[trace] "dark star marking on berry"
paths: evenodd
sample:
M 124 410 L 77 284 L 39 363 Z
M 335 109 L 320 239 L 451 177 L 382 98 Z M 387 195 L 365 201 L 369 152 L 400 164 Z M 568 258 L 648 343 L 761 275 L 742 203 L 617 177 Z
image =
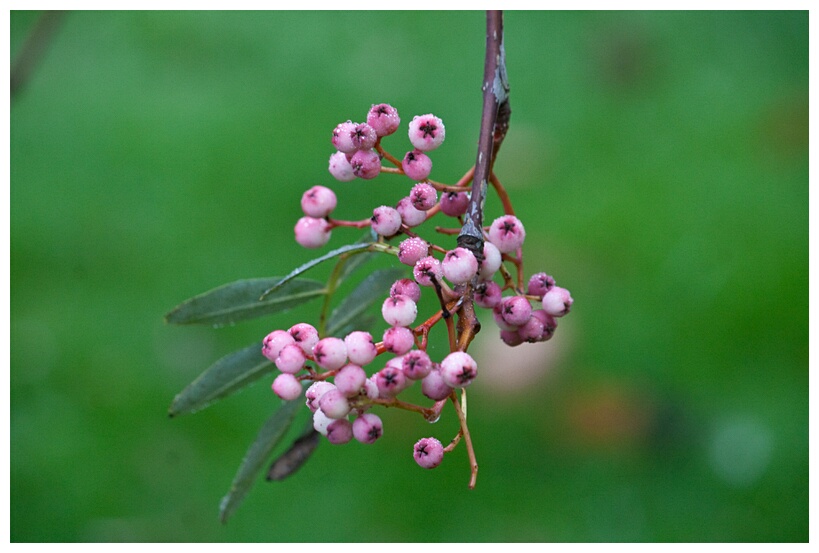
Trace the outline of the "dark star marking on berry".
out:
M 427 122 L 422 125 L 418 128 L 423 132 L 423 137 L 425 138 L 428 136 L 435 137 L 435 131 L 437 130 L 437 126 L 431 122 Z

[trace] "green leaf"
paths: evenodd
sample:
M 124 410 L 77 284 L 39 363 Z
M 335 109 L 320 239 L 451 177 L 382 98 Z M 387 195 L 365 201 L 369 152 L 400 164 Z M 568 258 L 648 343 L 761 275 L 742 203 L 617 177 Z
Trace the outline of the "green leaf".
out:
M 281 481 L 290 476 L 300 469 L 309 458 L 317 447 L 320 440 L 320 434 L 314 429 L 312 417 L 308 421 L 308 428 L 299 438 L 295 440 L 291 447 L 276 459 L 272 463 L 268 470 L 266 478 L 269 481 Z
M 275 365 L 261 354 L 262 343 L 257 343 L 232 353 L 218 360 L 208 368 L 195 380 L 175 397 L 169 409 L 169 415 L 172 417 L 180 414 L 197 411 L 220 399 L 232 394 L 273 370 Z
M 364 252 L 374 245 L 371 241 L 365 243 L 357 243 L 344 246 L 330 252 L 318 258 L 312 260 L 291 271 L 289 274 L 261 293 L 259 300 L 263 300 L 269 295 L 281 288 L 285 284 L 294 278 L 326 260 L 331 259 L 340 255 L 351 252 Z
M 357 251 L 343 255 L 348 258 L 341 271 L 338 277 L 337 285 L 339 284 L 362 265 L 376 256 L 376 253 L 371 251 Z M 378 235 L 371 229 L 355 243 L 357 244 L 370 243 L 377 241 Z
M 226 284 L 185 301 L 166 315 L 166 322 L 174 324 L 210 324 L 220 326 L 277 312 L 285 311 L 298 305 L 325 294 L 326 289 L 324 284 L 315 280 L 303 279 L 290 280 L 286 286 L 279 286 L 274 293 L 269 294 L 262 300 L 258 299 L 261 294 L 281 281 L 281 277 L 261 278 L 241 280 Z
M 327 335 L 332 336 L 339 334 L 341 330 L 348 328 L 375 303 L 385 299 L 393 282 L 402 277 L 405 273 L 404 269 L 394 268 L 387 268 L 373 272 L 352 291 L 330 315 L 327 325 Z
M 258 474 L 266 464 L 273 450 L 282 438 L 292 423 L 297 409 L 305 404 L 300 398 L 290 401 L 285 401 L 281 407 L 265 423 L 259 432 L 255 440 L 248 450 L 235 476 L 228 493 L 222 498 L 219 509 L 221 522 L 225 523 L 247 494 Z

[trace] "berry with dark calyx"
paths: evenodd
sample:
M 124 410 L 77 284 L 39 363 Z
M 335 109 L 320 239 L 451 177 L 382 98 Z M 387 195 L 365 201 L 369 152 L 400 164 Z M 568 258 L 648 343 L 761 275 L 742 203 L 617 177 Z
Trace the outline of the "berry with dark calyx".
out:
M 555 286 L 555 282 L 554 278 L 544 272 L 540 272 L 532 275 L 528 281 L 527 290 L 527 294 L 541 297 L 544 295 Z
M 445 128 L 441 119 L 431 114 L 425 114 L 427 115 L 415 116 L 409 125 L 409 137 L 410 141 L 414 147 L 422 151 L 428 151 L 436 149 L 441 145 L 445 138 Z
M 400 118 L 396 109 L 392 106 L 385 103 L 380 103 L 372 106 L 367 115 L 367 124 L 374 129 L 378 137 L 387 136 L 394 133 L 398 128 L 400 124 Z
M 378 138 L 374 129 L 366 123 L 356 125 L 351 134 L 351 141 L 357 150 L 371 150 L 374 146 Z
M 396 207 L 397 210 L 401 216 L 403 224 L 411 228 L 419 225 L 425 221 L 427 216 L 426 211 L 417 209 L 412 203 L 411 197 L 405 197 L 399 201 Z
M 411 190 L 409 196 L 412 204 L 416 209 L 424 211 L 431 209 L 437 202 L 437 192 L 433 186 L 427 183 L 417 183 Z
M 264 356 L 272 362 L 274 362 L 283 348 L 287 345 L 293 344 L 296 342 L 293 338 L 287 331 L 281 330 L 275 330 L 267 335 L 263 340 L 262 353 Z
M 413 274 L 416 281 L 419 285 L 423 286 L 434 287 L 433 281 L 440 282 L 443 275 L 441 264 L 438 260 L 431 256 L 427 256 L 417 261 L 413 268 Z
M 402 161 L 402 168 L 406 176 L 411 179 L 418 181 L 425 180 L 431 172 L 432 166 L 432 159 L 419 149 L 414 149 L 406 153 Z
M 316 218 L 323 218 L 328 216 L 335 208 L 337 204 L 337 198 L 334 192 L 330 189 L 320 185 L 316 185 L 305 191 L 301 199 L 301 206 L 305 215 Z
M 396 326 L 387 329 L 384 333 L 383 338 L 383 342 L 385 350 L 398 355 L 402 355 L 411 350 L 414 345 L 414 335 L 412 330 L 406 327 Z
M 562 287 L 554 286 L 543 296 L 542 301 L 544 311 L 549 314 L 555 317 L 561 317 L 567 314 L 570 310 L 573 303 L 573 300 L 568 290 Z
M 357 365 L 362 366 L 366 365 L 372 361 L 377 355 L 378 351 L 373 341 L 372 335 L 368 332 L 362 331 L 353 331 L 345 337 L 344 341 L 347 349 L 347 354 L 350 362 Z
M 339 338 L 331 337 L 320 339 L 313 349 L 313 356 L 317 365 L 326 370 L 335 370 L 340 368 L 347 363 L 347 354 L 345 342 Z
M 407 378 L 413 380 L 420 380 L 426 377 L 431 372 L 433 364 L 426 352 L 421 350 L 411 350 L 402 357 L 401 365 L 402 371 Z
M 420 439 L 414 446 L 413 451 L 413 457 L 418 465 L 427 469 L 432 469 L 438 466 L 442 462 L 444 455 L 444 448 L 439 440 L 432 437 Z
M 532 310 L 531 305 L 525 297 L 521 296 L 510 296 L 503 299 L 500 303 L 501 316 L 506 323 L 511 326 L 518 327 L 526 323 L 531 315 Z
M 408 383 L 404 374 L 400 368 L 393 367 L 388 365 L 374 375 L 374 380 L 378 388 L 380 397 L 388 398 L 395 396 L 405 389 Z
M 413 266 L 421 259 L 427 256 L 429 252 L 429 246 L 427 242 L 419 237 L 411 237 L 402 241 L 399 245 L 398 259 L 401 263 L 409 266 Z
M 488 235 L 489 241 L 493 243 L 501 253 L 510 253 L 515 251 L 522 246 L 525 238 L 525 230 L 520 220 L 516 217 L 512 215 L 504 215 L 494 220 L 489 229 Z
M 410 279 L 405 278 L 397 281 L 391 286 L 390 292 L 390 296 L 402 295 L 411 299 L 416 303 L 420 300 L 421 290 L 418 284 L 414 281 Z
M 445 254 L 444 259 L 441 263 L 443 274 L 448 280 L 454 284 L 463 284 L 469 281 L 477 274 L 478 268 L 478 262 L 473 253 L 463 247 L 458 247 Z
M 462 388 L 467 386 L 472 383 L 477 376 L 477 364 L 471 356 L 465 352 L 456 351 L 446 356 L 441 362 L 441 375 L 445 383 L 452 388 Z
M 327 243 L 331 236 L 331 231 L 329 223 L 325 219 L 309 217 L 306 216 L 299 219 L 294 227 L 295 239 L 301 246 L 312 249 L 321 247 Z
M 381 206 L 374 209 L 371 219 L 371 227 L 377 234 L 386 237 L 394 236 L 400 229 L 402 223 L 401 216 L 397 210 L 391 207 L 385 206 Z
M 345 444 L 352 440 L 353 436 L 353 430 L 352 423 L 345 419 L 342 418 L 334 420 L 327 425 L 326 430 L 326 436 L 329 442 L 336 445 Z
M 343 152 L 337 151 L 330 156 L 328 169 L 331 175 L 337 180 L 341 182 L 348 182 L 353 180 L 356 178 L 349 160 L 347 159 L 347 155 Z
M 502 301 L 496 304 L 493 308 L 492 313 L 493 319 L 501 330 L 513 331 L 517 330 L 518 326 L 507 323 L 502 314 L 503 306 Z
M 288 332 L 293 338 L 295 342 L 301 347 L 306 356 L 312 355 L 313 348 L 319 339 L 318 333 L 315 327 L 307 323 L 298 323 L 290 328 Z
M 539 318 L 533 315 L 522 325 L 518 328 L 517 333 L 522 340 L 532 343 L 541 341 L 544 334 L 544 322 Z
M 458 217 L 465 214 L 470 200 L 469 195 L 465 192 L 444 192 L 441 197 L 441 210 L 445 215 L 453 217 Z
M 376 415 L 369 413 L 365 413 L 356 418 L 353 424 L 353 435 L 356 440 L 365 444 L 372 444 L 383 435 L 383 425 L 381 419 Z
M 274 393 L 282 399 L 289 401 L 297 399 L 302 394 L 302 388 L 301 384 L 296 377 L 291 374 L 282 373 L 275 378 L 272 384 L 272 389 Z
M 557 322 L 553 316 L 548 314 L 542 308 L 537 310 L 533 310 L 532 314 L 532 318 L 536 318 L 540 320 L 543 325 L 543 332 L 541 336 L 537 341 L 547 341 L 552 337 L 557 327 Z
M 354 130 L 357 124 L 349 120 L 336 126 L 334 130 L 333 130 L 332 143 L 334 147 L 341 152 L 346 153 L 353 153 L 356 149 L 352 139 Z
M 399 296 L 391 296 L 385 299 L 382 305 L 382 315 L 385 321 L 392 326 L 410 326 L 417 316 L 417 307 L 414 301 L 405 296 L 397 295 Z
M 305 393 L 306 405 L 311 412 L 315 413 L 319 408 L 319 399 L 327 392 L 336 388 L 334 384 L 326 381 L 318 381 L 310 385 Z
M 380 174 L 381 168 L 381 159 L 377 151 L 373 150 L 359 150 L 355 152 L 350 160 L 350 164 L 352 168 L 353 174 L 357 177 L 368 180 L 376 177 Z
M 477 284 L 475 288 L 473 298 L 476 304 L 485 308 L 494 308 L 502 299 L 502 291 L 500 286 L 496 283 L 492 281 L 485 281 Z

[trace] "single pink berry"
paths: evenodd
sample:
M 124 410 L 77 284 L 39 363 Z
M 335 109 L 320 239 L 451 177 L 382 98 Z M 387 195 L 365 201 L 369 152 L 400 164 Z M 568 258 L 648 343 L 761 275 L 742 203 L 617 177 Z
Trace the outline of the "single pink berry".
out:
M 431 209 L 437 202 L 437 191 L 433 186 L 427 183 L 418 183 L 411 189 L 409 197 L 410 197 L 412 204 L 416 209 L 424 211 Z
M 381 160 L 377 151 L 373 150 L 359 150 L 354 153 L 350 161 L 354 176 L 364 179 L 373 179 L 379 175 L 381 168 Z
M 390 296 L 404 295 L 417 303 L 420 299 L 421 294 L 421 290 L 417 283 L 410 279 L 405 278 L 397 281 L 391 286 L 390 292 Z
M 469 281 L 477 274 L 478 268 L 478 262 L 472 252 L 462 247 L 458 247 L 445 254 L 444 259 L 441 263 L 443 274 L 448 280 L 454 284 L 463 284 Z
M 332 135 L 332 143 L 334 147 L 341 152 L 346 153 L 351 153 L 356 150 L 356 146 L 354 145 L 352 140 L 353 132 L 357 124 L 349 120 L 336 126 Z
M 313 418 L 313 426 L 316 431 L 325 436 L 327 436 L 328 431 L 328 427 L 335 420 L 330 418 L 319 409 L 314 411 Z
M 372 335 L 368 332 L 362 331 L 353 331 L 345 337 L 344 341 L 347 349 L 347 354 L 351 363 L 361 366 L 367 365 L 377 356 L 377 349 L 373 341 Z
M 333 337 L 329 337 L 318 341 L 313 350 L 313 356 L 315 361 L 318 365 L 326 370 L 335 370 L 340 368 L 346 364 L 347 360 L 347 354 L 345 342 L 341 339 Z
M 336 387 L 323 394 L 319 401 L 320 410 L 328 417 L 332 419 L 339 419 L 347 415 L 350 411 L 350 406 L 346 396 Z
M 305 393 L 306 405 L 311 412 L 315 413 L 319 408 L 319 401 L 324 394 L 329 391 L 336 388 L 334 384 L 326 381 L 318 381 L 309 386 Z
M 457 352 L 449 353 L 441 362 L 441 375 L 445 383 L 452 388 L 460 388 L 465 387 L 472 383 L 477 375 L 477 364 L 471 356 L 465 352 Z
M 410 141 L 414 147 L 422 151 L 428 151 L 433 150 L 440 146 L 445 137 L 445 129 L 442 120 L 432 114 L 415 116 L 409 125 L 409 137 Z
M 374 379 L 379 391 L 379 396 L 386 398 L 393 397 L 405 389 L 407 385 L 406 377 L 401 369 L 390 366 L 386 366 L 374 375 Z
M 384 333 L 383 338 L 383 342 L 385 350 L 398 355 L 402 355 L 411 350 L 414 345 L 414 335 L 412 330 L 406 327 L 400 326 L 387 328 Z
M 345 153 L 339 151 L 332 154 L 329 159 L 329 165 L 328 169 L 331 175 L 337 180 L 343 182 L 348 182 L 354 180 L 356 177 Z
M 290 328 L 288 332 L 294 340 L 302 349 L 306 356 L 312 355 L 312 351 L 319 338 L 317 330 L 311 325 L 307 323 L 298 323 Z
M 532 311 L 532 318 L 537 318 L 543 323 L 543 333 L 538 341 L 548 341 L 553 335 L 557 327 L 557 322 L 553 316 L 548 314 L 542 309 Z
M 453 389 L 444 381 L 439 364 L 433 364 L 432 370 L 422 381 L 422 393 L 427 397 L 435 401 L 439 401 L 448 397 L 451 393 Z
M 493 319 L 501 330 L 512 331 L 517 331 L 518 326 L 507 323 L 503 316 L 503 306 L 502 300 L 493 307 L 492 313 Z
M 511 347 L 517 346 L 523 343 L 524 341 L 518 330 L 501 330 L 500 333 L 501 340 L 507 345 Z
M 421 350 L 412 350 L 402 356 L 402 371 L 407 378 L 413 380 L 420 380 L 428 376 L 432 369 L 432 363 L 427 353 Z
M 274 363 L 281 350 L 287 345 L 294 344 L 295 340 L 293 338 L 287 331 L 281 330 L 275 330 L 267 335 L 263 340 L 262 353 L 266 358 Z
M 398 128 L 400 124 L 400 118 L 396 109 L 392 106 L 386 103 L 383 103 L 372 106 L 367 115 L 367 124 L 371 126 L 376 132 L 377 136 L 381 137 L 393 134 Z
M 305 191 L 301 199 L 301 206 L 305 215 L 315 218 L 323 218 L 329 215 L 335 208 L 337 204 L 337 198 L 334 192 L 330 189 L 324 186 L 316 185 Z
M 438 260 L 431 256 L 427 256 L 417 261 L 413 268 L 413 274 L 416 281 L 419 285 L 432 287 L 434 286 L 433 281 L 440 282 L 443 275 L 441 264 Z
M 302 390 L 301 384 L 296 377 L 291 374 L 282 373 L 275 378 L 272 384 L 272 391 L 281 398 L 288 401 L 294 400 L 301 396 Z
M 444 192 L 441 197 L 441 210 L 446 216 L 457 217 L 465 214 L 469 203 L 469 195 L 465 192 Z
M 525 230 L 520 220 L 516 217 L 512 215 L 504 215 L 494 220 L 489 229 L 488 235 L 489 239 L 498 249 L 501 253 L 510 253 L 516 251 L 523 244 L 525 237 Z
M 370 413 L 366 413 L 356 418 L 353 424 L 353 435 L 357 441 L 366 444 L 372 444 L 383 435 L 383 425 L 381 419 L 376 415 Z
M 396 207 L 397 210 L 401 216 L 403 224 L 411 228 L 419 225 L 425 221 L 427 216 L 426 211 L 417 209 L 412 203 L 411 197 L 405 197 L 399 201 Z
M 341 419 L 334 420 L 327 425 L 326 432 L 326 436 L 329 442 L 336 445 L 348 443 L 353 437 L 352 423 L 343 418 Z
M 413 237 L 403 240 L 399 245 L 398 259 L 401 263 L 409 266 L 413 266 L 421 259 L 427 256 L 429 251 L 429 246 L 427 242 L 419 237 Z
M 294 374 L 300 371 L 304 366 L 306 359 L 306 357 L 300 345 L 294 343 L 283 347 L 279 355 L 275 361 L 276 366 L 281 372 L 285 373 Z
M 438 466 L 442 462 L 444 455 L 444 448 L 439 440 L 429 436 L 429 438 L 423 438 L 414 444 L 413 457 L 419 466 L 428 469 L 432 469 Z
M 502 290 L 498 284 L 492 281 L 485 281 L 477 284 L 475 288 L 474 297 L 475 303 L 481 307 L 493 309 L 502 299 Z
M 569 313 L 573 303 L 573 300 L 568 290 L 562 287 L 554 286 L 542 297 L 543 310 L 547 313 L 555 317 L 561 317 Z
M 518 327 L 526 323 L 531 315 L 532 311 L 531 305 L 525 297 L 516 295 L 507 297 L 502 300 L 500 304 L 501 315 L 503 319 L 508 325 Z
M 388 237 L 395 235 L 400 230 L 402 222 L 401 216 L 397 210 L 391 207 L 385 206 L 381 206 L 374 209 L 371 219 L 371 224 L 372 228 L 378 235 Z
M 382 316 L 387 323 L 393 326 L 410 326 L 417 316 L 417 307 L 415 302 L 406 296 L 397 295 L 399 296 L 391 296 L 385 299 L 382 305 Z
M 533 274 L 529 280 L 527 288 L 527 292 L 529 295 L 533 295 L 541 297 L 544 295 L 555 286 L 555 282 L 554 278 L 544 272 L 538 272 L 540 273 Z
M 354 364 L 348 364 L 341 368 L 334 378 L 334 383 L 339 391 L 346 397 L 353 397 L 359 394 L 367 379 L 366 373 L 362 367 Z
M 324 219 L 309 217 L 306 216 L 299 219 L 294 227 L 295 239 L 301 246 L 312 249 L 321 247 L 329 241 L 331 234 L 330 224 Z
M 420 150 L 415 149 L 406 153 L 402 161 L 402 168 L 406 176 L 411 179 L 418 181 L 425 180 L 431 172 L 432 166 L 432 159 Z
M 357 150 L 369 150 L 373 148 L 377 140 L 376 132 L 372 127 L 365 123 L 356 125 L 351 133 L 351 139 L 353 144 Z
M 483 253 L 484 259 L 480 262 L 479 273 L 478 271 L 479 277 L 485 280 L 491 280 L 494 275 L 499 269 L 502 263 L 502 255 L 495 245 L 488 241 L 484 241 Z
M 526 322 L 518 328 L 517 333 L 522 340 L 532 343 L 541 341 L 544 334 L 544 324 L 542 320 L 536 316 L 532 315 Z

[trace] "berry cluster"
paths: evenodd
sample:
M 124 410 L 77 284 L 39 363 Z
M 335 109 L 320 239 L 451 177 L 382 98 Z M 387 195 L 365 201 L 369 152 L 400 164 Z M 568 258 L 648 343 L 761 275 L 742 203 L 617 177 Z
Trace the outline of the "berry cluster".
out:
M 569 313 L 573 301 L 569 292 L 543 271 L 532 275 L 524 288 L 522 247 L 526 234 L 522 222 L 514 215 L 507 193 L 494 174 L 490 180 L 506 211 L 483 230 L 483 244 L 473 251 L 464 247 L 444 248 L 417 235 L 415 228 L 440 213 L 461 223 L 471 201 L 470 186 L 473 170 L 452 186 L 429 179 L 433 163 L 427 153 L 439 147 L 446 137 L 442 119 L 430 114 L 413 117 L 407 129 L 412 148 L 400 160 L 382 149 L 381 140 L 397 131 L 401 120 L 395 107 L 380 103 L 369 110 L 365 123 L 343 122 L 332 131 L 332 144 L 338 150 L 329 157 L 329 173 L 339 181 L 374 178 L 383 173 L 404 175 L 415 182 L 394 207 L 382 205 L 373 209 L 371 217 L 358 221 L 343 221 L 330 217 L 338 202 L 333 190 L 315 185 L 304 193 L 300 204 L 305 215 L 294 226 L 296 242 L 310 249 L 326 244 L 334 227 L 370 227 L 380 238 L 376 250 L 396 256 L 400 264 L 412 267 L 412 277 L 395 281 L 382 305 L 381 315 L 388 326 L 377 343 L 369 332 L 355 330 L 344 337 L 320 337 L 315 327 L 301 322 L 286 330 L 274 330 L 264 339 L 262 352 L 281 372 L 272 383 L 273 392 L 289 401 L 302 396 L 302 381 L 312 381 L 305 393 L 306 404 L 313 414 L 314 427 L 332 443 L 341 445 L 354 439 L 371 445 L 383 434 L 382 420 L 370 411 L 376 404 L 419 412 L 429 420 L 437 420 L 447 399 L 454 402 L 462 430 L 446 448 L 436 438 L 423 438 L 415 444 L 412 456 L 423 468 L 435 468 L 462 437 L 466 440 L 473 466 L 473 481 L 477 468 L 458 392 L 471 384 L 479 374 L 476 361 L 465 351 L 479 326 L 471 304 L 490 310 L 504 342 L 509 345 L 550 340 L 557 326 L 556 319 Z M 429 330 L 443 320 L 447 328 L 451 352 L 442 359 L 431 359 L 426 350 Z M 422 288 L 433 289 L 441 309 L 415 327 Z M 426 408 L 399 400 L 398 395 L 419 380 L 422 394 L 436 403 Z M 464 338 L 460 319 L 474 318 L 473 331 Z M 459 229 L 435 227 L 435 231 L 447 237 L 457 233 Z M 392 354 L 388 361 L 375 363 L 378 356 Z M 455 330 L 452 314 L 459 316 L 459 331 Z M 513 277 L 509 265 L 517 269 L 517 278 Z M 393 166 L 381 166 L 384 159 Z

